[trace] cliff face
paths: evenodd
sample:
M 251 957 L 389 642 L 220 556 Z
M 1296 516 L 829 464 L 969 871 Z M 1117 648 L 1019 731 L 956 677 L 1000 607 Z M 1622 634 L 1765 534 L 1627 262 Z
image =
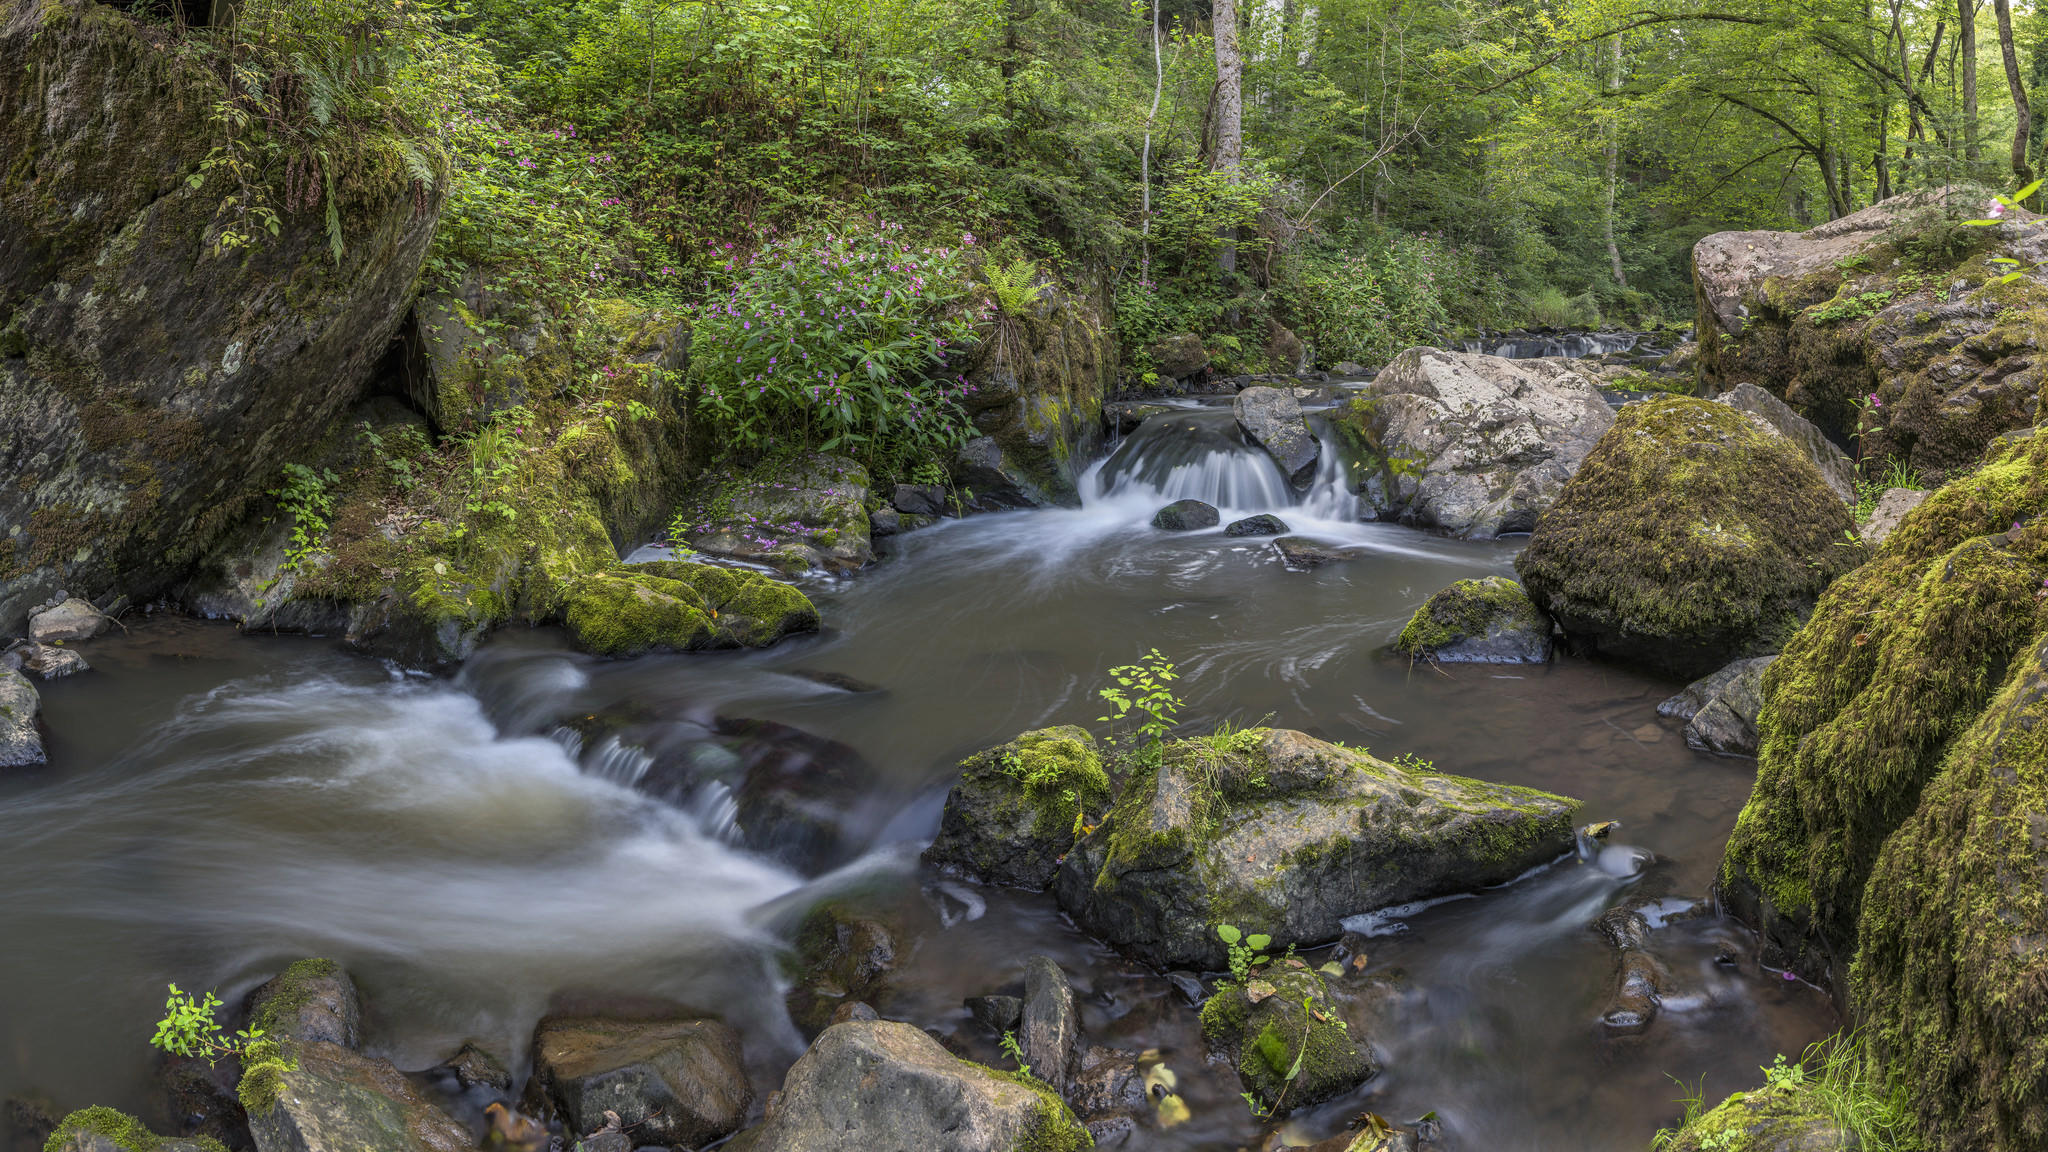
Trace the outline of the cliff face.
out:
M 19 629 L 27 609 L 58 589 L 97 599 L 153 595 L 173 581 L 355 401 L 403 314 L 438 215 L 439 193 L 415 185 L 390 138 L 369 132 L 338 146 L 338 206 L 346 246 L 338 262 L 330 251 L 323 208 L 281 213 L 279 233 L 238 249 L 218 245 L 226 187 L 217 173 L 192 183 L 219 134 L 210 118 L 224 86 L 196 57 L 92 0 L 0 0 L 0 277 L 0 476 L 0 632 Z

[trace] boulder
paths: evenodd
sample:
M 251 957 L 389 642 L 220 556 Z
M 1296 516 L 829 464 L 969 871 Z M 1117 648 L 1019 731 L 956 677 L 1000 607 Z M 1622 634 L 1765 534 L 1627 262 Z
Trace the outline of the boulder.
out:
M 17 671 L 0 665 L 0 767 L 20 767 L 46 763 L 46 756 L 38 726 L 40 696 L 31 682 Z
M 1353 404 L 1345 419 L 1380 466 L 1386 498 L 1382 516 L 1467 539 L 1530 531 L 1614 419 L 1613 412 L 1588 376 L 1558 360 L 1518 360 L 1420 347 L 1403 351 L 1365 388 L 1364 400 Z
M 1317 540 L 1297 535 L 1278 536 L 1271 542 L 1281 556 L 1286 568 L 1304 570 L 1358 558 L 1363 553 L 1358 549 Z
M 109 626 L 108 619 L 91 604 L 73 596 L 54 606 L 31 614 L 28 621 L 28 632 L 31 640 L 42 645 L 86 640 L 98 635 Z
M 264 1060 L 245 1061 L 241 1095 L 258 1152 L 432 1152 L 472 1152 L 477 1141 L 469 1129 L 438 1108 L 413 1081 L 390 1064 L 323 1040 L 303 1044 L 265 1045 Z
M 962 775 L 947 796 L 938 836 L 924 854 L 925 860 L 987 882 L 1041 890 L 1051 883 L 1061 857 L 1071 848 L 1083 823 L 1101 814 L 1109 804 L 1110 784 L 1093 736 L 1077 726 L 1065 726 L 1024 733 L 1007 744 L 978 753 L 962 763 Z
M 1158 511 L 1151 522 L 1153 527 L 1170 531 L 1186 531 L 1212 528 L 1220 524 L 1220 514 L 1215 507 L 1199 500 L 1185 499 L 1168 505 Z
M 1367 376 L 1371 371 L 1359 363 L 1348 361 L 1340 361 L 1331 368 L 1332 375 L 1343 378 L 1361 378 Z
M 790 956 L 791 987 L 785 998 L 793 1022 L 808 1034 L 824 1029 L 838 1010 L 851 1003 L 871 1003 L 886 999 L 888 982 L 898 964 L 898 932 L 883 919 L 848 905 L 826 903 L 813 910 L 799 926 Z
M 1342 1023 L 1323 977 L 1291 957 L 1253 972 L 1245 982 L 1222 982 L 1201 1010 L 1202 1032 L 1209 1045 L 1234 1066 L 1243 1085 L 1262 1111 L 1284 1110 L 1309 1106 L 1348 1092 L 1374 1075 L 1378 1069 L 1368 1050 L 1362 1047 Z
M 1176 411 L 1173 406 L 1145 401 L 1117 401 L 1104 405 L 1104 418 L 1109 431 L 1118 435 L 1128 435 L 1147 419 L 1154 416 Z
M 726 469 L 701 478 L 677 515 L 683 540 L 698 551 L 761 562 L 789 571 L 849 571 L 872 562 L 866 506 L 870 480 L 865 469 L 850 459 L 813 452 L 801 452 L 769 458 L 746 470 Z
M 1209 355 L 1200 338 L 1194 334 L 1182 332 L 1170 335 L 1162 339 L 1149 350 L 1149 355 L 1160 377 L 1177 381 L 1187 381 L 1206 372 L 1209 365 Z
M 1079 507 L 1078 482 L 1105 437 L 1103 403 L 1117 382 L 1117 345 L 1091 288 L 1046 283 L 1030 304 L 993 322 L 1002 332 L 987 332 L 970 350 L 961 404 L 974 428 L 993 444 L 994 472 L 1015 487 L 1012 496 L 1030 497 L 1035 503 Z M 976 493 L 995 493 L 997 487 L 975 487 Z
M 1272 937 L 1276 948 L 1336 940 L 1342 918 L 1400 903 L 1502 883 L 1573 848 L 1576 802 L 1539 791 L 1404 768 L 1288 730 L 1250 729 L 1233 737 L 1225 749 L 1203 740 L 1171 741 L 1156 762 L 1136 757 L 1109 815 L 1066 856 L 1054 885 L 1059 901 L 1081 927 L 1140 961 L 1162 968 L 1222 969 L 1227 955 L 1214 930 L 1219 919 Z
M 1843 1152 L 1858 1152 L 1866 1147 L 1855 1134 L 1839 1125 L 1833 1106 L 1811 1087 L 1785 1085 L 1738 1093 L 1674 1131 L 1670 1139 L 1659 1143 L 1660 1152 Z
M 11 527 L 0 553 L 0 634 L 19 634 L 29 610 L 60 588 L 94 599 L 111 590 L 146 599 L 168 589 L 356 400 L 404 315 L 439 214 L 448 168 L 429 132 L 402 129 L 339 135 L 325 145 L 338 196 L 335 210 L 278 211 L 278 234 L 259 233 L 243 246 L 224 244 L 224 201 L 243 194 L 205 163 L 220 134 L 215 109 L 228 92 L 213 62 L 164 47 L 157 28 L 90 0 L 8 5 L 0 24 L 0 155 L 19 160 L 0 189 L 0 474 L 0 523 Z M 419 184 L 393 150 L 401 141 L 439 174 Z M 327 220 L 338 219 L 344 244 L 337 253 L 329 241 Z
M 891 505 L 898 512 L 923 516 L 937 517 L 945 515 L 949 509 L 948 495 L 943 485 L 927 484 L 896 484 L 891 499 Z
M 1225 527 L 1225 535 L 1232 537 L 1263 536 L 1276 536 L 1288 533 L 1292 530 L 1283 520 L 1271 514 L 1262 513 L 1234 521 Z
M 222 1145 L 205 1138 L 183 1139 L 159 1136 L 134 1117 L 106 1107 L 92 1107 L 70 1114 L 62 1119 L 43 1145 L 44 1152 L 222 1152 Z
M 1290 375 L 1300 372 L 1308 366 L 1308 350 L 1301 339 L 1292 331 L 1276 323 L 1269 322 L 1269 333 L 1266 349 L 1268 367 L 1272 373 Z
M 737 1033 L 720 1021 L 703 1019 L 626 1020 L 592 1017 L 545 1017 L 537 1024 L 533 1044 L 533 1079 L 527 1093 L 555 1107 L 569 1129 L 580 1134 L 604 1127 L 607 1111 L 615 1112 L 642 1142 L 700 1147 L 734 1132 L 744 1122 L 753 1099 Z
M 968 997 L 962 1002 L 975 1022 L 996 1038 L 1007 1032 L 1014 1032 L 1021 1026 L 1023 1017 L 1023 1001 L 1020 997 L 1005 995 Z
M 1501 576 L 1472 580 L 1461 580 L 1431 596 L 1407 623 L 1394 643 L 1395 650 L 1414 658 L 1449 663 L 1547 663 L 1552 651 L 1552 625 L 1518 584 Z
M 22 669 L 35 674 L 46 681 L 89 670 L 90 666 L 83 656 L 75 650 L 47 644 L 25 643 L 11 651 L 18 655 Z
M 1879 1069 L 1909 1100 L 1927 1146 L 2012 1152 L 2035 1147 L 2048 1127 L 2048 1066 L 2026 1054 L 2040 1052 L 2048 1006 L 2048 860 L 2041 825 L 2048 775 L 2040 734 L 2048 731 L 2048 621 L 2041 595 L 2048 572 L 2048 439 L 2029 430 L 1996 440 L 1979 468 L 1942 486 L 1898 526 L 1872 559 L 1836 582 L 1764 677 L 1756 784 L 1726 846 L 1717 887 L 1724 908 L 1760 931 L 1764 962 L 1822 983 L 1845 1000 Z
M 1541 521 L 1515 565 L 1530 598 L 1576 640 L 1606 656 L 1676 676 L 1697 677 L 1739 658 L 1779 651 L 1833 579 L 1864 561 L 1865 551 L 1852 535 L 1849 513 L 1802 450 L 1729 407 L 1695 399 L 1668 397 L 1628 405 Z
M 1266 386 L 1255 386 L 1239 392 L 1232 405 L 1238 426 L 1249 440 L 1264 449 L 1295 489 L 1304 490 L 1314 478 L 1321 445 L 1308 427 L 1297 400 L 1290 391 Z
M 872 540 L 899 535 L 903 531 L 902 514 L 891 508 L 876 509 L 869 513 L 869 533 Z
M 951 475 L 964 505 L 978 511 L 989 511 L 1053 506 L 1061 501 L 1010 460 L 999 442 L 988 436 L 978 436 L 969 440 L 960 447 L 951 465 Z
M 1860 530 L 1861 537 L 1868 547 L 1875 550 L 1895 530 L 1906 515 L 1921 504 L 1929 494 L 1922 489 L 1891 488 L 1882 493 Z
M 1714 401 L 1754 415 L 1798 446 L 1816 466 L 1830 489 L 1847 504 L 1855 504 L 1858 498 L 1856 466 L 1820 429 L 1796 413 L 1779 398 L 1752 383 L 1742 382 L 1716 397 Z
M 1082 1044 L 1081 1024 L 1071 984 L 1058 963 L 1045 955 L 1033 955 L 1025 960 L 1025 983 L 1018 1042 L 1034 1077 L 1064 1092 L 1080 1062 Z
M 250 993 L 246 1003 L 251 1027 L 260 1029 L 271 1039 L 298 1045 L 318 1041 L 353 1049 L 360 1044 L 361 1012 L 359 993 L 346 971 L 330 959 L 316 958 L 300 960 Z
M 800 590 L 756 572 L 685 561 L 651 561 L 581 577 L 569 588 L 565 616 L 570 636 L 579 648 L 597 655 L 624 656 L 659 650 L 688 651 L 768 646 L 787 636 L 819 629 L 819 613 Z
M 880 1150 L 946 1149 L 950 1152 L 1077 1152 L 1093 1143 L 1058 1094 L 1037 1080 L 998 1072 L 953 1056 L 923 1031 L 906 1023 L 855 1020 L 828 1028 L 791 1068 L 766 1122 L 743 1133 L 728 1146 L 736 1152 L 876 1152 Z
M 1767 656 L 1735 661 L 1724 668 L 1696 682 L 1658 706 L 1659 715 L 1687 721 L 1685 736 L 1688 747 L 1721 755 L 1754 756 L 1759 745 L 1755 724 L 1762 702 L 1762 682 L 1764 671 L 1777 657 Z

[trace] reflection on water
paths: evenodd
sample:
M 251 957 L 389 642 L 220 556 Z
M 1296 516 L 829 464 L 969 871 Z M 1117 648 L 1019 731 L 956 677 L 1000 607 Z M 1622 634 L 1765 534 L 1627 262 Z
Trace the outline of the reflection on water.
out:
M 1225 412 L 1161 416 L 1197 425 L 1172 439 L 1137 432 L 1090 485 L 1086 507 L 950 521 L 890 542 L 895 554 L 862 576 L 813 586 L 829 631 L 757 653 L 589 661 L 545 631 L 503 635 L 453 682 L 425 682 L 335 652 L 329 644 L 157 618 L 91 648 L 95 672 L 45 686 L 54 767 L 0 778 L 0 924 L 0 1094 L 39 1086 L 65 1103 L 147 1104 L 146 1038 L 168 980 L 236 995 L 292 957 L 325 953 L 345 962 L 365 988 L 372 1046 L 409 1068 L 431 1064 L 471 1037 L 518 1063 L 533 1019 L 561 991 L 660 995 L 720 1012 L 743 1030 L 759 1088 L 771 1087 L 802 1044 L 781 1011 L 774 943 L 820 894 L 851 889 L 899 908 L 916 943 L 883 1012 L 948 1032 L 993 1062 L 959 1000 L 1014 984 L 1030 951 L 1050 952 L 1074 975 L 1092 1041 L 1167 1052 L 1196 1118 L 1171 1132 L 1139 1132 L 1132 1148 L 1236 1148 L 1255 1135 L 1228 1069 L 1202 1061 L 1195 1010 L 1172 984 L 1079 936 L 1046 897 L 938 881 L 915 868 L 960 756 L 1034 725 L 1095 722 L 1102 669 L 1156 646 L 1181 664 L 1188 726 L 1265 721 L 1436 762 L 1438 769 L 1551 789 L 1586 800 L 1590 818 L 1620 821 L 1611 862 L 1560 864 L 1506 887 L 1372 921 L 1365 974 L 1347 984 L 1345 1009 L 1387 1068 L 1359 1092 L 1298 1117 L 1293 1132 L 1329 1136 L 1362 1107 L 1402 1120 L 1435 1110 L 1458 1148 L 1635 1149 L 1676 1114 L 1674 1076 L 1724 1094 L 1833 1026 L 1820 996 L 1757 971 L 1743 936 L 1713 917 L 1665 919 L 1704 891 L 1752 775 L 1747 763 L 1696 757 L 1653 709 L 1671 687 L 1601 666 L 1410 668 L 1383 647 L 1422 598 L 1453 579 L 1510 571 L 1512 543 L 1456 543 L 1348 518 L 1336 444 L 1304 505 L 1225 427 Z M 1642 1037 L 1603 1035 L 1616 957 L 1589 924 L 1608 905 L 1664 897 L 1653 940 L 1673 980 L 1665 1010 Z M 1288 572 L 1265 540 L 1154 532 L 1145 522 L 1166 499 L 1207 493 L 1231 515 L 1274 510 L 1298 531 L 1358 546 L 1358 560 Z

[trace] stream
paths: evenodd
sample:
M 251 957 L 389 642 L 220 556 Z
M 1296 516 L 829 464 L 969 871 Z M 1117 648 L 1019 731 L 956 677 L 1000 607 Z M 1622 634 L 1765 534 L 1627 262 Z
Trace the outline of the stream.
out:
M 1655 706 L 1679 686 L 1568 657 L 1544 667 L 1412 666 L 1384 649 L 1422 599 L 1457 578 L 1511 573 L 1518 541 L 1456 542 L 1358 518 L 1334 440 L 1308 493 L 1297 497 L 1265 456 L 1238 440 L 1226 409 L 1192 406 L 1153 416 L 1084 479 L 1084 507 L 970 516 L 889 540 L 880 564 L 849 579 L 806 581 L 827 629 L 760 652 L 591 660 L 548 629 L 507 631 L 451 679 L 429 679 L 345 653 L 330 639 L 251 634 L 158 611 L 87 647 L 94 671 L 42 685 L 52 768 L 0 774 L 0 1097 L 38 1090 L 68 1108 L 106 1102 L 160 1120 L 147 1042 L 169 982 L 234 999 L 298 956 L 337 958 L 363 987 L 368 1048 L 409 1070 L 431 1066 L 472 1038 L 520 1069 L 534 1020 L 574 997 L 663 997 L 721 1015 L 742 1031 L 758 1097 L 767 1095 L 804 1044 L 783 1009 L 779 953 L 805 908 L 846 891 L 896 908 L 905 928 L 885 1015 L 951 1034 L 975 1058 L 1002 1063 L 960 1002 L 1017 983 L 1027 954 L 1051 954 L 1074 978 L 1089 1042 L 1161 1051 L 1179 1074 L 1192 1120 L 1132 1135 L 1130 1149 L 1238 1149 L 1258 1136 L 1229 1067 L 1205 1062 L 1195 1009 L 1174 984 L 1080 935 L 1045 896 L 946 881 L 917 866 L 961 757 L 1034 726 L 1097 723 L 1105 669 L 1157 648 L 1180 665 L 1185 729 L 1263 722 L 1435 763 L 1438 770 L 1548 789 L 1586 801 L 1586 819 L 1621 822 L 1597 861 L 1564 860 L 1503 888 L 1371 919 L 1367 978 L 1343 1009 L 1386 1068 L 1355 1093 L 1295 1116 L 1287 1134 L 1304 1142 L 1335 1134 L 1362 1108 L 1404 1122 L 1434 1111 L 1449 1149 L 1638 1151 L 1679 1114 L 1680 1081 L 1714 1101 L 1838 1026 L 1823 994 L 1758 967 L 1748 935 L 1711 916 L 1667 921 L 1652 936 L 1676 986 L 1643 1036 L 1604 1035 L 1616 955 L 1588 923 L 1625 897 L 1702 897 L 1753 778 L 1754 763 L 1693 754 Z M 1270 510 L 1303 534 L 1358 549 L 1355 560 L 1289 571 L 1267 540 L 1150 529 L 1157 507 L 1186 496 L 1219 504 L 1225 519 Z M 787 841 L 754 852 L 736 836 L 740 770 L 767 762 L 828 781 L 797 804 Z

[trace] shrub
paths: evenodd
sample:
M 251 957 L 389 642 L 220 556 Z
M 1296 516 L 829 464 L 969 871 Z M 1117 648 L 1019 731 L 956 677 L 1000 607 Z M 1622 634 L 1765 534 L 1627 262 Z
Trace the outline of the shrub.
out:
M 1443 340 L 1454 326 L 1446 295 L 1464 271 L 1459 255 L 1430 237 L 1394 234 L 1372 236 L 1350 253 L 1303 259 L 1284 291 L 1301 335 L 1313 343 L 1317 359 L 1327 364 L 1350 359 L 1371 366 L 1382 365 L 1406 347 Z

